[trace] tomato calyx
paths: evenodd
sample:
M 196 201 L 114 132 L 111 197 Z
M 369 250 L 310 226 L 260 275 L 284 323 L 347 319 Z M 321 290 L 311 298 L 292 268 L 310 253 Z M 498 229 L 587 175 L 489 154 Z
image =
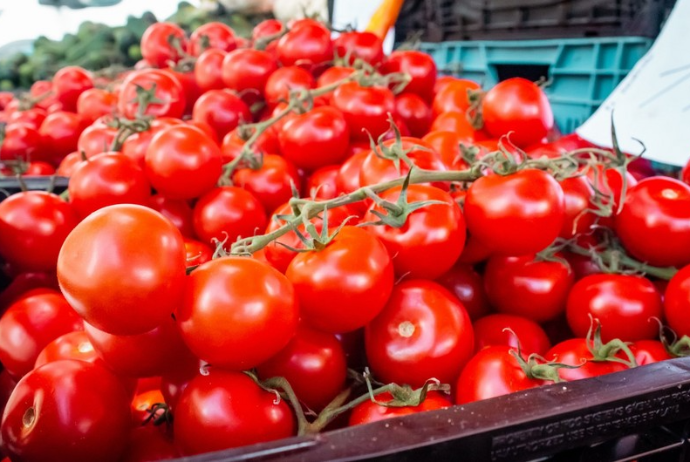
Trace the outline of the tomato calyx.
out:
M 474 89 L 468 88 L 467 91 L 468 100 L 470 104 L 465 114 L 467 119 L 475 130 L 480 130 L 483 128 L 484 124 L 482 113 L 482 104 L 486 91 L 479 89 Z
M 154 426 L 159 426 L 165 424 L 169 426 L 171 425 L 173 420 L 173 416 L 168 405 L 164 403 L 154 403 L 147 411 L 148 415 L 141 425 L 146 425 L 151 422 Z
M 305 228 L 309 237 L 306 237 L 297 227 L 293 225 L 293 230 L 305 248 L 295 248 L 281 242 L 277 242 L 293 252 L 302 253 L 313 251 L 320 251 L 326 248 L 337 236 L 345 225 L 354 217 L 350 216 L 346 217 L 340 225 L 331 234 L 328 225 L 328 209 L 326 208 L 323 213 L 322 220 L 323 224 L 320 234 L 317 230 L 314 224 L 307 218 L 309 216 L 302 213 L 301 214 Z
M 132 120 L 119 117 L 115 117 L 107 123 L 108 127 L 114 128 L 118 130 L 108 150 L 111 151 L 120 151 L 123 144 L 131 135 L 149 130 L 151 126 L 150 123 L 153 117 L 147 116 L 143 116 Z M 140 101 L 137 95 L 137 101 L 139 101 L 140 107 L 144 107 L 144 112 L 147 105 L 158 101 L 155 97 L 152 101 L 145 102 L 145 96 Z M 82 150 L 82 160 L 87 160 Z M 137 86 L 137 92 L 141 87 Z M 155 92 L 155 88 L 151 89 Z M 147 91 L 142 89 L 145 93 Z
M 542 356 L 536 353 L 532 353 L 525 359 L 521 349 L 521 343 L 516 333 L 511 328 L 505 328 L 502 332 L 509 332 L 517 339 L 517 349 L 511 349 L 509 352 L 515 359 L 527 378 L 534 380 L 539 380 L 547 382 L 559 383 L 564 381 L 560 376 L 558 371 L 563 368 L 570 369 L 578 369 L 581 365 L 574 366 L 547 360 Z
M 591 323 L 586 338 L 587 349 L 593 357 L 589 361 L 598 362 L 615 362 L 623 364 L 631 368 L 637 367 L 637 363 L 634 355 L 630 349 L 629 344 L 618 339 L 614 339 L 604 344 L 601 337 L 601 324 L 598 319 L 593 319 L 590 314 Z M 626 360 L 617 356 L 618 352 L 623 352 L 627 358 Z
M 655 317 L 654 319 L 659 325 L 659 339 L 666 350 L 672 357 L 683 357 L 690 356 L 690 336 L 684 335 L 678 339 L 678 337 L 674 330 L 667 326 L 664 326 L 660 319 Z

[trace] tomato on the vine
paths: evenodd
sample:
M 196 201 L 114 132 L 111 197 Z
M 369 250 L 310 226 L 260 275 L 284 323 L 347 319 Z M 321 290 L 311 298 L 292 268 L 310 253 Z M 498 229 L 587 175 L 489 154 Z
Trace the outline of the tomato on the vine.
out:
M 82 68 L 77 66 L 67 66 L 59 70 L 53 78 L 53 91 L 62 105 L 64 110 L 74 112 L 77 110 L 77 102 L 81 94 L 85 91 L 93 88 L 94 84 L 91 76 L 89 72 Z
M 674 275 L 669 282 L 664 295 L 664 316 L 668 324 L 679 336 L 690 335 L 690 318 L 687 313 L 690 312 L 690 266 L 685 266 Z
M 202 91 L 221 89 L 225 87 L 222 77 L 222 72 L 223 62 L 226 55 L 224 51 L 216 49 L 210 49 L 203 52 L 196 60 L 194 68 L 194 76 L 199 86 Z
M 170 62 L 175 63 L 183 57 L 179 50 L 184 51 L 187 46 L 187 40 L 184 30 L 178 26 L 174 24 L 166 22 L 158 22 L 149 26 L 145 31 L 141 40 L 141 54 L 145 60 L 151 64 L 160 68 L 164 68 L 168 67 Z M 174 41 L 177 41 L 177 48 L 174 43 Z
M 269 214 L 292 197 L 292 186 L 299 188 L 301 179 L 295 166 L 286 158 L 278 155 L 269 154 L 263 156 L 261 167 L 257 169 L 249 168 L 238 169 L 233 175 L 233 183 L 238 186 L 252 193 L 261 203 Z
M 41 157 L 42 152 L 41 137 L 37 129 L 25 123 L 10 123 L 0 130 L 0 161 L 7 161 L 22 160 L 27 161 Z
M 227 87 L 238 92 L 253 90 L 263 95 L 269 77 L 278 69 L 278 65 L 274 57 L 265 51 L 248 48 L 250 49 L 241 49 L 232 51 L 225 56 L 222 66 L 222 80 Z
M 475 321 L 473 325 L 475 336 L 475 348 L 477 352 L 488 346 L 503 345 L 519 349 L 527 355 L 534 353 L 544 355 L 551 347 L 551 343 L 545 331 L 540 325 L 526 317 L 506 314 L 491 314 Z
M 439 392 L 427 392 L 426 398 L 417 406 L 391 407 L 381 405 L 372 400 L 365 401 L 354 408 L 349 419 L 349 426 L 364 424 L 375 422 L 382 420 L 414 414 L 421 412 L 430 411 L 447 408 L 452 405 L 449 399 Z M 394 399 L 390 393 L 386 392 L 376 396 L 376 401 L 384 402 Z
M 276 103 L 288 100 L 290 92 L 302 90 L 309 90 L 315 87 L 315 81 L 312 75 L 308 71 L 296 66 L 286 66 L 278 69 L 271 73 L 266 80 L 265 88 L 263 90 L 267 103 Z
M 333 44 L 330 31 L 321 24 L 311 24 L 305 23 L 296 28 L 292 28 L 282 37 L 277 41 L 276 50 L 277 57 L 283 66 L 303 65 L 311 68 L 315 66 L 332 60 L 334 55 L 333 50 Z
M 247 106 L 240 97 L 230 90 L 224 89 L 222 90 L 212 90 L 208 91 L 198 99 L 193 108 L 193 120 L 208 123 L 215 131 L 220 140 L 228 133 L 243 123 L 251 122 L 251 114 Z
M 627 364 L 613 360 L 603 360 L 595 359 L 590 349 L 592 345 L 590 341 L 583 338 L 575 338 L 563 341 L 555 345 L 549 350 L 545 356 L 546 360 L 551 360 L 557 363 L 566 364 L 575 368 L 560 368 L 558 372 L 561 379 L 568 381 L 576 380 L 594 377 L 630 369 Z M 624 361 L 627 359 L 620 351 L 614 357 Z
M 334 41 L 335 51 L 338 57 L 344 59 L 348 65 L 353 65 L 358 59 L 374 66 L 379 64 L 384 60 L 383 42 L 376 34 L 369 32 L 352 31 L 341 33 Z
M 65 155 L 77 150 L 78 139 L 89 123 L 78 114 L 60 111 L 49 114 L 42 123 L 39 132 L 42 139 L 42 144 L 46 152 L 47 159 L 57 165 Z
M 431 110 L 427 103 L 419 96 L 413 93 L 408 93 L 397 96 L 395 101 L 396 115 L 402 119 L 405 125 L 409 130 L 411 135 L 417 137 L 422 137 L 428 132 L 432 122 L 432 115 Z
M 469 93 L 473 91 L 477 91 L 481 88 L 479 84 L 469 79 L 454 79 L 445 85 L 435 93 L 432 105 L 432 110 L 434 115 L 438 115 L 442 113 L 451 112 L 460 112 L 464 113 L 470 107 L 471 103 L 469 97 Z
M 227 52 L 233 51 L 237 47 L 237 43 L 235 39 L 235 33 L 231 27 L 221 22 L 209 22 L 196 28 L 189 38 L 189 51 L 191 55 L 198 57 L 205 51 L 211 49 L 221 50 Z
M 393 92 L 385 87 L 365 87 L 356 82 L 347 82 L 339 86 L 332 95 L 332 104 L 343 112 L 350 128 L 351 139 L 368 141 L 369 136 L 376 138 L 387 131 L 389 127 L 388 115 L 395 112 L 395 98 Z
M 117 109 L 118 99 L 117 95 L 106 90 L 98 88 L 92 88 L 85 91 L 80 94 L 76 104 L 76 112 L 87 120 L 94 121 L 101 117 L 114 114 Z
M 410 82 L 403 89 L 402 93 L 413 93 L 418 95 L 426 101 L 430 103 L 434 97 L 433 92 L 437 74 L 437 67 L 432 57 L 428 54 L 414 50 L 406 50 L 404 51 L 395 51 L 388 56 L 382 67 L 384 73 L 388 74 L 396 72 L 408 74 L 411 78 Z
M 157 69 L 147 69 L 133 72 L 124 80 L 120 88 L 118 98 L 118 111 L 126 118 L 135 119 L 142 110 L 144 115 L 159 117 L 173 117 L 180 118 L 184 113 L 186 105 L 186 98 L 183 86 L 172 73 Z M 154 101 L 150 101 L 143 110 L 137 96 L 144 92 L 152 93 Z M 140 98 L 147 100 L 151 98 Z

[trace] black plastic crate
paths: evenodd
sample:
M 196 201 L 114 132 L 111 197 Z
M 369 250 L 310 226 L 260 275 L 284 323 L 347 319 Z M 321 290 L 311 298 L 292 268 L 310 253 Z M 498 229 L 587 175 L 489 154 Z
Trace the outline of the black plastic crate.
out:
M 619 36 L 656 37 L 665 19 L 675 3 L 675 0 L 406 0 L 396 26 L 396 40 L 400 42 L 417 33 L 421 33 L 421 39 L 426 42 L 436 42 L 452 40 L 509 40 Z

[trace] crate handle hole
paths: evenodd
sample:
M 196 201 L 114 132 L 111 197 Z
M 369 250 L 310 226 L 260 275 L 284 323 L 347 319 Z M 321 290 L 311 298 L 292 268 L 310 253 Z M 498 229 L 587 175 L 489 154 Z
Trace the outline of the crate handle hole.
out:
M 548 79 L 550 76 L 550 65 L 534 64 L 493 64 L 499 82 L 510 78 L 521 77 L 535 82 L 543 78 Z

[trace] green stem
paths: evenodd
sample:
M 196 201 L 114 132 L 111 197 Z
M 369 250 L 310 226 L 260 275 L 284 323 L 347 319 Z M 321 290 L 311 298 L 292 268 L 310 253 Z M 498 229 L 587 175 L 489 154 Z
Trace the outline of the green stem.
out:
M 673 267 L 655 267 L 636 260 L 617 250 L 602 252 L 598 254 L 602 261 L 607 264 L 614 263 L 621 267 L 627 267 L 651 276 L 666 280 L 670 280 L 679 270 Z M 573 253 L 584 256 L 592 256 L 592 251 L 576 245 L 569 245 L 568 250 Z

